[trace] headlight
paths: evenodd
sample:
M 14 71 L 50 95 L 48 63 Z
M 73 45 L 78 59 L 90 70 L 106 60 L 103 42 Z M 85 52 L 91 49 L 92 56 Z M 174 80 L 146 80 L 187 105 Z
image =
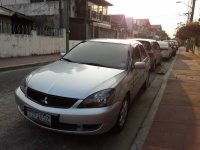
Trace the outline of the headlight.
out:
M 26 77 L 21 81 L 20 86 L 20 88 L 25 95 L 27 91 L 27 86 Z
M 112 89 L 105 89 L 107 90 L 103 90 L 98 92 L 91 95 L 85 99 L 83 101 L 79 106 L 79 108 L 97 108 L 104 107 L 108 106 L 112 104 L 112 102 L 114 95 L 114 91 L 116 90 Z

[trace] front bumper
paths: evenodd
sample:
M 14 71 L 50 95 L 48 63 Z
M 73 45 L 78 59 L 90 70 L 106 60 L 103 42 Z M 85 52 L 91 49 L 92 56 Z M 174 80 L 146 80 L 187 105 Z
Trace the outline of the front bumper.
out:
M 16 91 L 15 96 L 16 102 L 18 106 L 18 108 L 21 114 L 27 119 L 33 123 L 43 128 L 55 131 L 67 133 L 80 134 L 100 134 L 106 132 L 112 128 L 116 122 L 117 120 L 120 109 L 120 103 L 118 102 L 108 107 L 100 108 L 86 108 L 88 109 L 74 108 L 72 107 L 67 109 L 59 108 L 55 108 L 43 106 L 32 101 L 28 98 L 25 95 L 21 90 L 19 87 Z M 54 120 L 51 121 L 54 122 L 50 125 L 46 125 L 31 119 L 27 117 L 26 108 L 30 108 L 37 111 L 49 114 L 49 115 L 53 116 Z

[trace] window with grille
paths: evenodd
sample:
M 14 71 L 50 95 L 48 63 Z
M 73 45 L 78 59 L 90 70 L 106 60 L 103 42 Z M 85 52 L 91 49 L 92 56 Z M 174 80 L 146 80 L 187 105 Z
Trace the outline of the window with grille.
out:
M 31 0 L 31 3 L 42 2 L 44 2 L 44 0 Z

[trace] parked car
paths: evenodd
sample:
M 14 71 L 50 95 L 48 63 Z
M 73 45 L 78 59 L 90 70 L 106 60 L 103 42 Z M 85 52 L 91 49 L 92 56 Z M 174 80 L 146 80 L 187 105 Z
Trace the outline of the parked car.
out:
M 160 47 L 161 51 L 161 55 L 163 59 L 170 59 L 172 57 L 172 53 L 173 51 L 169 44 L 169 42 L 165 41 L 157 41 Z
M 173 51 L 172 52 L 172 56 L 175 56 L 178 49 L 178 47 L 177 43 L 173 40 L 163 40 L 167 42 L 168 42 Z
M 24 117 L 33 123 L 43 128 L 55 131 L 68 133 L 81 134 L 98 134 L 106 132 L 113 128 L 118 131 L 122 129 L 126 121 L 130 104 L 140 89 L 148 87 L 149 80 L 150 59 L 144 49 L 140 42 L 134 41 L 111 39 L 95 39 L 81 42 L 67 53 L 59 60 L 34 71 L 24 78 L 15 93 L 16 101 L 19 110 Z
M 161 50 L 160 52 L 160 47 L 157 41 L 152 39 L 133 39 L 142 43 L 145 49 L 149 55 L 151 60 L 151 70 L 154 71 L 156 67 L 156 65 L 160 65 L 162 61 Z

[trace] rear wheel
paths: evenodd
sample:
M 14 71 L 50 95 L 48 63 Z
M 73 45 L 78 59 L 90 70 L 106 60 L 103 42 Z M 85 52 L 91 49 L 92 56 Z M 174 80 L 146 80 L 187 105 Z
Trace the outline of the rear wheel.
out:
M 149 85 L 150 72 L 149 71 L 146 79 L 143 85 L 143 89 L 147 89 Z
M 155 60 L 151 67 L 151 71 L 155 71 L 156 67 L 156 63 Z
M 177 56 L 176 55 L 176 50 L 174 50 L 173 53 L 173 57 Z
M 158 65 L 161 65 L 162 63 L 162 57 L 160 57 L 160 59 Z
M 118 117 L 117 121 L 114 128 L 115 128 L 115 130 L 119 132 L 120 131 L 121 131 L 124 126 L 127 119 L 129 106 L 129 96 L 126 96 L 123 101 L 122 104 Z

